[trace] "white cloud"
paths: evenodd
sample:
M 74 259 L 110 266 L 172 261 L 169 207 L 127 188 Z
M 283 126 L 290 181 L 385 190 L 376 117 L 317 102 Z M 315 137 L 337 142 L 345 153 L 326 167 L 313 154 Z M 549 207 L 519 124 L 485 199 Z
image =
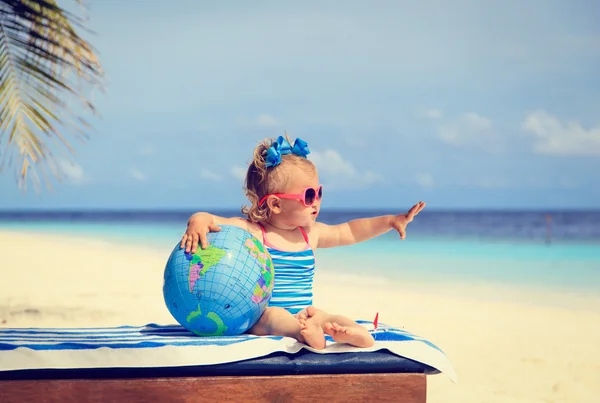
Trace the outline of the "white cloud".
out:
M 269 130 L 280 129 L 281 125 L 279 121 L 273 116 L 267 113 L 263 113 L 256 117 L 252 118 L 242 117 L 238 118 L 238 126 L 245 129 L 254 130 Z
M 369 171 L 359 172 L 350 161 L 345 160 L 338 152 L 329 149 L 321 152 L 317 151 L 312 151 L 309 157 L 318 169 L 320 173 L 330 181 L 328 187 L 343 187 L 344 185 L 353 186 L 366 186 L 382 180 L 381 176 L 375 172 Z
M 262 114 L 257 118 L 256 118 L 254 122 L 256 126 L 268 128 L 272 127 L 276 127 L 279 126 L 279 123 L 277 119 L 276 119 L 272 116 L 268 114 Z
M 478 114 L 473 112 L 469 112 L 452 121 L 441 125 L 438 129 L 438 137 L 446 143 L 459 147 L 471 147 L 491 152 L 503 150 L 503 145 L 500 137 L 496 136 L 493 130 L 493 126 L 491 120 Z
M 61 158 L 57 162 L 59 170 L 63 173 L 65 177 L 70 183 L 77 184 L 81 184 L 87 181 L 87 178 L 81 166 L 73 162 Z
M 145 174 L 136 168 L 132 168 L 130 172 L 130 175 L 135 179 L 141 181 L 145 181 L 146 179 L 146 178 Z
M 247 169 L 238 166 L 234 166 L 230 169 L 230 173 L 236 178 L 240 180 L 244 180 L 246 176 L 247 170 Z
M 420 173 L 416 175 L 416 180 L 419 185 L 424 188 L 428 188 L 433 187 L 434 183 L 435 183 L 433 177 L 430 173 Z
M 315 151 L 311 153 L 311 159 L 321 172 L 322 171 L 330 175 L 349 176 L 354 176 L 356 173 L 354 166 L 350 162 L 343 159 L 340 154 L 333 150 L 326 150 L 323 152 L 317 152 Z
M 443 114 L 441 110 L 433 108 L 434 109 L 421 109 L 416 112 L 419 117 L 431 119 L 439 119 L 443 117 Z
M 211 171 L 204 169 L 202 169 L 200 173 L 201 178 L 207 179 L 213 181 L 219 181 L 222 179 L 221 176 Z
M 593 127 L 588 129 L 584 128 L 579 122 L 575 121 L 562 122 L 557 118 L 543 110 L 538 110 L 528 114 L 523 123 L 522 128 L 525 132 L 530 133 L 534 138 L 533 151 L 537 153 L 543 154 L 567 156 L 568 155 L 600 155 L 600 126 Z
M 481 136 L 481 133 L 491 129 L 492 125 L 490 120 L 475 113 L 467 113 L 455 120 L 441 126 L 438 131 L 438 134 L 441 139 L 450 144 L 457 145 L 461 145 L 472 141 Z

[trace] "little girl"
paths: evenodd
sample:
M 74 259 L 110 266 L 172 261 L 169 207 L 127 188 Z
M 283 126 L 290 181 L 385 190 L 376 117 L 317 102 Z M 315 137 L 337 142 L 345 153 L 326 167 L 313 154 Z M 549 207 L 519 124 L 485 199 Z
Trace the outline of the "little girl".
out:
M 274 335 L 291 337 L 316 349 L 325 349 L 325 334 L 330 335 L 337 342 L 350 344 L 357 347 L 371 347 L 375 341 L 366 328 L 346 317 L 327 313 L 312 306 L 312 287 L 315 264 L 314 249 L 349 245 L 368 240 L 393 229 L 398 231 L 401 239 L 405 239 L 405 228 L 426 205 L 420 201 L 405 214 L 356 219 L 339 225 L 327 225 L 316 221 L 319 213 L 323 194 L 316 167 L 306 158 L 310 152 L 305 142 L 299 138 L 291 145 L 287 137 L 280 136 L 275 140 L 265 140 L 255 148 L 253 160 L 248 167 L 245 183 L 246 194 L 251 204 L 241 210 L 247 217 L 222 218 L 205 212 L 194 213 L 189 219 L 186 233 L 182 236 L 181 247 L 186 247 L 186 252 L 195 252 L 199 242 L 202 248 L 208 247 L 206 234 L 211 231 L 220 231 L 220 224 L 235 225 L 247 230 L 263 242 L 273 261 L 275 272 L 274 288 L 269 305 L 259 320 L 247 333 L 257 335 Z

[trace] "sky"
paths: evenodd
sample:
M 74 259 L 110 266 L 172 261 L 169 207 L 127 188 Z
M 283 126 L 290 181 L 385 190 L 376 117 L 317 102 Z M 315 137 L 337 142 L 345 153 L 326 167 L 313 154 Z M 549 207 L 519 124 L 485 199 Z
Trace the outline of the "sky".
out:
M 58 162 L 66 178 L 49 190 L 18 189 L 14 174 L 15 166 L 0 173 L 0 209 L 192 209 L 237 208 L 246 201 L 242 187 L 243 174 L 256 144 L 264 138 L 287 134 L 307 141 L 324 187 L 323 208 L 386 208 L 403 211 L 423 199 L 431 209 L 552 209 L 600 208 L 600 27 L 597 23 L 600 7 L 598 1 L 558 0 L 502 1 L 463 0 L 447 1 L 233 1 L 140 1 L 88 0 L 88 26 L 96 33 L 88 38 L 97 50 L 106 75 L 106 89 L 92 98 L 101 116 L 91 120 L 94 128 L 87 143 L 74 142 L 76 154 L 60 156 Z M 58 4 L 73 9 L 71 0 L 61 0 Z

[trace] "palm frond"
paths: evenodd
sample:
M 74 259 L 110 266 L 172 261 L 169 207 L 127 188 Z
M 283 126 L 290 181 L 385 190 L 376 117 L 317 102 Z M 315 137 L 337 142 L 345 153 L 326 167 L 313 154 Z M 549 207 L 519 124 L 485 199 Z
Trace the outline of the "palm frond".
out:
M 58 143 L 65 150 L 73 154 L 73 149 L 66 137 L 66 133 L 80 140 L 85 140 L 90 126 L 77 110 L 97 114 L 92 101 L 85 96 L 87 90 L 102 89 L 103 70 L 91 45 L 76 32 L 76 28 L 85 30 L 83 20 L 59 7 L 55 0 L 0 0 L 0 172 L 17 162 L 17 177 L 20 187 L 26 188 L 28 178 L 32 179 L 37 190 L 40 183 L 39 172 L 44 175 L 44 182 L 50 185 L 49 173 L 60 180 L 62 176 L 53 153 L 53 141 Z M 79 4 L 84 0 L 76 0 Z

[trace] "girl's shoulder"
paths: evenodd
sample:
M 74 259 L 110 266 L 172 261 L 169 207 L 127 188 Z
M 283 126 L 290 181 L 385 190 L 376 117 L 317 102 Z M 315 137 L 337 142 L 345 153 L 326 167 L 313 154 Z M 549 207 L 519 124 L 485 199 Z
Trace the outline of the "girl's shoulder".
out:
M 227 218 L 219 217 L 216 221 L 217 226 L 222 224 L 236 226 L 249 232 L 254 236 L 262 240 L 262 233 L 260 225 L 258 223 L 252 222 L 245 218 L 241 217 L 229 217 Z
M 246 224 L 246 228 L 245 229 L 262 242 L 263 240 L 262 229 L 259 223 L 253 222 L 246 219 L 242 219 L 245 223 Z

